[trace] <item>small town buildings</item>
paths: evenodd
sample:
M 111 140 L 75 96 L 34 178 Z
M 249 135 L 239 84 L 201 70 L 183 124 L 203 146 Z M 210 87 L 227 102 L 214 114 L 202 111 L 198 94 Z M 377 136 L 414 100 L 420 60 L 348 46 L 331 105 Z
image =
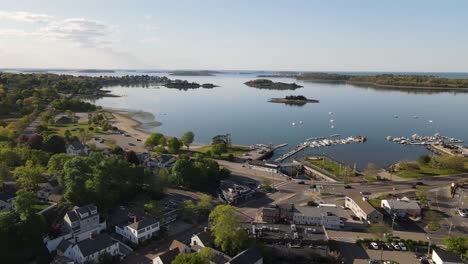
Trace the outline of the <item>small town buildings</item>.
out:
M 319 226 L 323 226 L 328 229 L 339 229 L 344 227 L 344 223 L 343 219 L 345 218 L 340 210 L 342 208 L 333 207 L 329 206 L 319 207 L 301 206 L 297 206 L 294 211 L 293 218 L 294 224 L 305 225 Z
M 57 249 L 57 254 L 72 260 L 76 263 L 98 263 L 100 256 L 106 254 L 112 256 L 116 256 L 120 254 L 119 247 L 119 242 L 112 239 L 109 235 L 105 234 L 95 236 L 92 233 L 89 238 L 76 243 L 64 240 L 60 243 Z
M 280 204 L 278 205 L 272 205 L 260 208 L 259 213 L 259 220 L 263 222 L 270 223 L 289 223 L 292 221 L 294 212 L 294 204 Z
M 404 197 L 400 199 L 390 199 L 382 200 L 381 203 L 381 207 L 390 215 L 396 215 L 399 217 L 408 217 L 406 216 L 415 217 L 419 217 L 421 214 L 421 208 L 418 202 L 414 200 L 410 200 L 409 198 L 405 197 Z
M 435 248 L 437 249 L 433 249 L 432 254 L 432 260 L 437 264 L 462 264 L 467 262 L 462 261 L 459 257 L 451 253 L 439 248 Z
M 75 156 L 79 156 L 88 155 L 89 153 L 89 148 L 85 145 L 78 141 L 74 141 L 73 143 L 68 146 L 67 145 L 66 152 L 67 154 Z
M 45 200 L 50 200 L 49 197 L 53 194 L 59 194 L 59 188 L 57 180 L 53 179 L 45 183 L 40 183 L 39 186 L 40 189 L 36 192 L 36 196 L 40 199 Z
M 237 204 L 251 199 L 255 196 L 256 192 L 256 190 L 255 190 L 243 185 L 237 184 L 231 181 L 226 180 L 222 180 L 220 184 L 221 193 L 220 194 L 220 198 L 225 201 L 229 204 Z
M 141 221 L 136 221 L 136 217 L 133 223 L 126 225 L 116 225 L 115 227 L 116 233 L 122 235 L 123 239 L 137 245 L 142 241 L 150 239 L 158 233 L 160 229 L 160 223 L 153 218 L 149 217 L 139 220 Z
M 383 215 L 378 211 L 368 202 L 366 197 L 362 196 L 359 192 L 354 192 L 345 197 L 345 207 L 351 209 L 354 214 L 359 218 L 364 221 L 368 223 L 380 223 L 383 219 Z
M 157 157 L 153 158 L 148 155 L 142 156 L 142 161 L 141 161 L 144 166 L 149 169 L 165 169 L 170 172 L 172 168 L 176 161 L 176 157 L 173 155 L 164 154 Z
M 228 262 L 225 264 L 263 264 L 263 257 L 260 251 L 255 248 L 248 248 L 248 249 L 241 252 L 237 255 L 235 256 Z
M 169 264 L 180 254 L 187 254 L 191 253 L 191 251 L 190 247 L 181 242 L 177 240 L 174 240 L 169 247 L 169 249 L 153 259 L 153 264 Z

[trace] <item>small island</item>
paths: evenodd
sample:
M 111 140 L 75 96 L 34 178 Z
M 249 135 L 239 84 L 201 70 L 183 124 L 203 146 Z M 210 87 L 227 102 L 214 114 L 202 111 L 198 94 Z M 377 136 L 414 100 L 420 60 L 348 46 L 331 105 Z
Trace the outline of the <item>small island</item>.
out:
M 257 80 L 253 80 L 243 83 L 248 86 L 260 89 L 285 90 L 294 90 L 298 88 L 299 88 L 303 87 L 295 83 L 291 83 L 275 82 L 272 81 L 267 79 L 255 79 Z
M 169 88 L 182 89 L 186 90 L 187 89 L 196 89 L 201 87 L 204 88 L 208 89 L 212 88 L 217 87 L 216 85 L 209 83 L 201 84 L 194 82 L 189 82 L 185 80 L 175 80 L 173 81 L 169 81 L 165 83 L 164 84 L 165 87 Z
M 303 105 L 307 103 L 319 103 L 319 100 L 312 99 L 308 99 L 308 98 L 302 95 L 290 95 L 283 98 L 272 98 L 268 101 L 274 103 L 281 103 L 293 105 Z

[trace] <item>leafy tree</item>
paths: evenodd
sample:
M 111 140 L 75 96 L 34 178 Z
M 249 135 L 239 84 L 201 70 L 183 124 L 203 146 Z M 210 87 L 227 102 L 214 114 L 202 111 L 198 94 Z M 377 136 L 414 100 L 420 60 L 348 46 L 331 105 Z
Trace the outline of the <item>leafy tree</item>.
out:
M 64 166 L 67 161 L 72 159 L 73 157 L 69 155 L 64 153 L 60 153 L 60 154 L 53 155 L 49 160 L 48 165 L 48 172 L 57 176 L 57 180 L 59 184 L 62 188 L 65 184 L 64 175 Z
M 467 255 L 468 251 L 468 237 L 464 236 L 453 236 L 445 238 L 445 245 L 449 251 L 453 252 L 455 254 L 460 256 L 463 255 Z
M 153 133 L 145 140 L 144 145 L 148 147 L 163 146 L 166 144 L 166 140 L 163 134 L 159 133 Z
M 36 201 L 36 197 L 34 192 L 25 190 L 19 190 L 16 194 L 16 196 L 14 202 L 14 207 L 15 211 L 19 214 L 20 218 L 23 221 L 27 221 L 34 213 L 35 215 L 34 207 L 33 207 Z
M 422 165 L 426 165 L 431 161 L 431 157 L 428 155 L 423 155 L 418 158 L 418 162 Z
M 65 139 L 57 135 L 49 135 L 44 142 L 42 147 L 44 151 L 45 151 L 56 154 L 57 153 L 65 153 L 66 151 L 66 144 Z
M 188 185 L 189 181 L 190 181 L 190 177 L 194 176 L 195 170 L 193 165 L 192 162 L 187 159 L 178 159 L 175 163 L 171 171 L 170 180 L 171 182 L 177 186 L 186 185 Z
M 128 162 L 132 164 L 139 165 L 140 161 L 139 161 L 138 157 L 134 151 L 130 150 L 131 151 L 125 152 L 124 157 L 124 159 Z
M 153 200 L 151 200 L 151 201 L 145 204 L 144 203 L 144 207 L 145 211 L 155 218 L 160 218 L 162 214 L 162 212 L 161 207 L 157 201 Z
M 218 143 L 220 144 L 216 144 L 212 146 L 212 153 L 218 156 L 220 156 L 222 154 L 227 152 L 228 151 L 227 146 L 227 145 L 223 143 Z
M 181 139 L 182 142 L 187 148 L 188 151 L 189 149 L 190 144 L 192 144 L 194 140 L 194 133 L 191 131 L 187 131 L 189 132 L 185 132 Z
M 170 263 L 174 264 L 208 264 L 210 263 L 209 259 L 198 253 L 193 253 L 189 254 L 181 254 L 177 255 L 175 259 Z
M 4 182 L 10 175 L 10 169 L 6 162 L 2 161 L 0 161 L 0 182 Z
M 42 147 L 43 141 L 43 137 L 41 135 L 35 134 L 28 138 L 27 143 L 28 147 L 32 149 L 41 149 Z
M 168 140 L 168 147 L 170 152 L 174 153 L 178 153 L 182 145 L 181 141 L 178 138 L 174 137 L 173 137 Z
M 35 165 L 32 161 L 27 161 L 25 165 L 15 168 L 13 175 L 17 179 L 17 183 L 20 188 L 30 191 L 36 191 L 39 183 L 43 180 L 43 173 L 45 172 L 45 168 L 39 165 Z
M 427 192 L 425 191 L 420 190 L 416 192 L 416 196 L 417 198 L 420 202 L 422 206 L 426 206 L 428 202 Z
M 233 206 L 227 205 L 219 205 L 209 214 L 209 219 L 211 230 L 215 238 L 215 245 L 225 252 L 229 255 L 235 255 L 243 250 L 247 247 L 248 239 L 247 234 L 242 227 L 242 220 L 239 214 Z

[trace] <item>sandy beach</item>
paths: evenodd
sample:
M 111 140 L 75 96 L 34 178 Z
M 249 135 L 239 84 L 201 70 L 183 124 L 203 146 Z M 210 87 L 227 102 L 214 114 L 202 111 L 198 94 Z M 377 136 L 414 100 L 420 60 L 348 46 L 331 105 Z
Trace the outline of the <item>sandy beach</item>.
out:
M 108 110 L 114 117 L 113 121 L 112 119 L 112 124 L 120 129 L 125 131 L 130 135 L 134 137 L 138 138 L 144 141 L 150 134 L 142 129 L 139 128 L 142 124 L 138 121 L 126 116 L 123 114 Z

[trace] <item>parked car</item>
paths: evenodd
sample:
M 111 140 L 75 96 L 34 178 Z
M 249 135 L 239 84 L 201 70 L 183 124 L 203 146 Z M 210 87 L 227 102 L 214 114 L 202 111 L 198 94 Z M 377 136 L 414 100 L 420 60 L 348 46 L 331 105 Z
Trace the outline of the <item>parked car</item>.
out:
M 138 142 L 143 141 L 141 139 L 137 139 Z
M 344 188 L 347 189 L 351 189 L 354 188 L 350 185 L 345 185 Z
M 424 185 L 424 183 L 420 181 L 416 182 L 416 185 Z
M 396 249 L 397 251 L 401 250 L 399 245 L 395 242 L 392 242 L 391 244 L 395 251 Z
M 370 195 L 371 193 L 367 191 L 361 191 L 360 194 L 363 195 Z
M 468 210 L 466 209 L 461 208 L 457 208 L 456 210 L 459 215 L 463 217 L 468 217 Z
M 386 243 L 384 244 L 386 248 L 385 249 L 389 250 L 393 250 L 393 248 L 391 244 L 390 243 Z
M 369 262 L 367 263 L 372 264 L 381 264 L 381 261 L 379 260 L 369 260 Z
M 296 183 L 301 184 L 305 184 L 305 182 L 303 181 L 299 181 Z
M 405 244 L 401 242 L 398 243 L 398 244 L 402 251 L 407 251 L 408 250 Z
M 376 249 L 380 249 L 379 245 L 375 242 L 371 242 L 371 244 L 369 244 L 373 247 L 371 248 L 378 250 Z

